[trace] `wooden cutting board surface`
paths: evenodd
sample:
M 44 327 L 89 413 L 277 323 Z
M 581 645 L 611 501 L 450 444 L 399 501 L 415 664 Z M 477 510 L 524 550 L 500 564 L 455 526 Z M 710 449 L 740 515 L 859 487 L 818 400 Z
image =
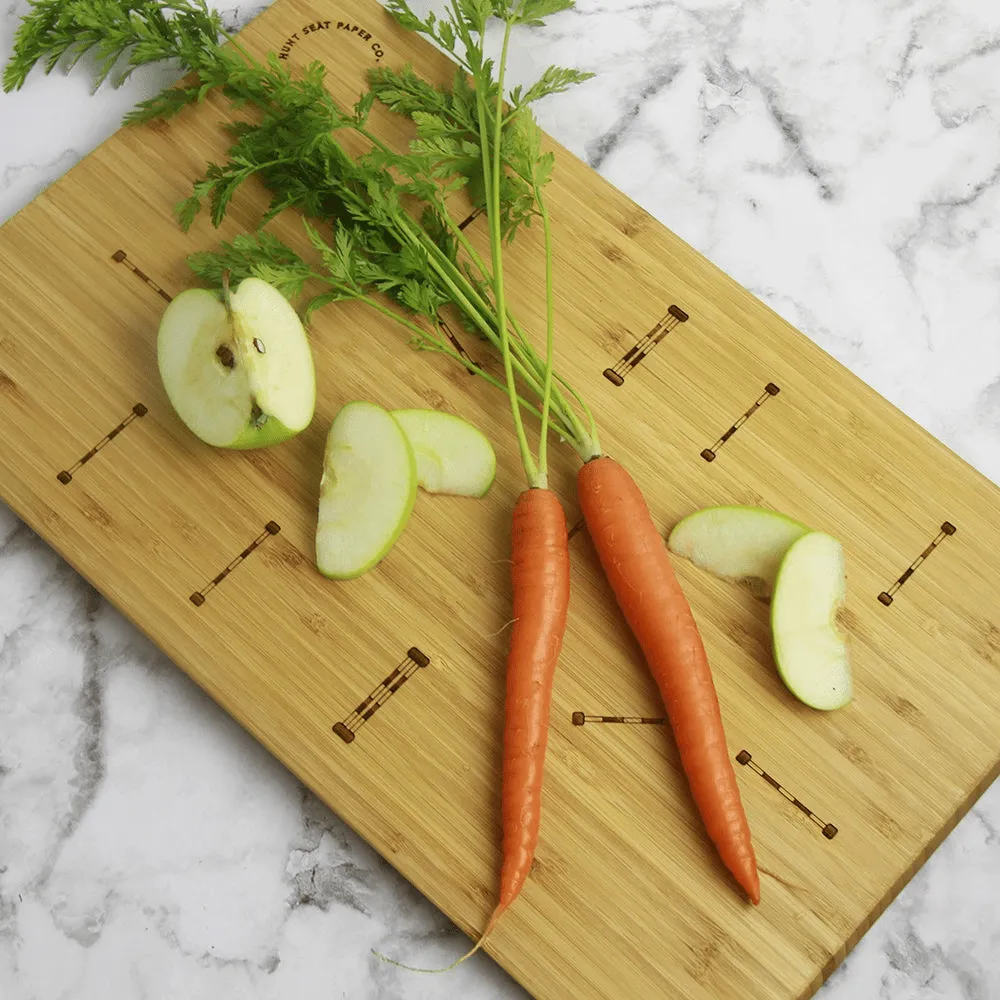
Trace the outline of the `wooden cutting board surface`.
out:
M 663 533 L 692 509 L 719 503 L 765 504 L 834 534 L 846 545 L 849 592 L 844 619 L 853 650 L 856 698 L 848 708 L 827 715 L 803 707 L 781 685 L 770 655 L 766 604 L 678 559 L 675 564 L 709 650 L 733 758 L 762 871 L 762 903 L 751 908 L 721 866 L 697 819 L 653 683 L 603 578 L 585 529 L 574 534 L 571 617 L 554 693 L 540 847 L 529 884 L 487 948 L 539 1000 L 668 996 L 690 1000 L 791 1000 L 811 995 L 998 772 L 1000 632 L 996 599 L 1000 514 L 998 489 L 578 160 L 552 142 L 558 160 L 550 201 L 555 229 L 559 367 L 593 405 L 605 447 L 633 472 Z M 5 501 L 232 715 L 470 935 L 481 930 L 496 898 L 499 863 L 499 774 L 509 581 L 509 515 L 523 482 L 504 396 L 445 359 L 413 352 L 395 326 L 360 307 L 333 307 L 316 317 L 312 339 L 320 383 L 315 422 L 300 437 L 265 452 L 231 453 L 202 446 L 174 416 L 157 376 L 154 335 L 167 298 L 192 282 L 184 258 L 253 224 L 261 193 L 240 195 L 220 232 L 202 218 L 185 236 L 170 214 L 209 160 L 225 151 L 226 103 L 211 99 L 170 122 L 121 130 L 0 229 L 0 490 Z M 405 535 L 378 568 L 352 583 L 331 583 L 314 570 L 314 532 L 323 440 L 338 407 L 357 397 L 392 407 L 437 406 L 459 413 L 487 430 L 499 453 L 498 481 L 483 501 L 421 495 Z M 282 52 L 292 67 L 323 59 L 336 97 L 354 103 L 369 65 L 411 63 L 430 80 L 450 77 L 449 64 L 421 38 L 401 32 L 374 0 L 343 0 L 334 6 L 279 0 L 240 35 L 254 53 Z M 524 233 L 510 253 L 508 286 L 530 331 L 542 330 L 541 261 L 536 233 Z M 551 478 L 575 524 L 575 456 L 556 446 Z M 400 121 L 376 112 L 377 130 L 390 142 L 406 140 Z M 275 231 L 301 245 L 299 222 L 289 217 Z M 485 248 L 482 218 L 466 229 Z

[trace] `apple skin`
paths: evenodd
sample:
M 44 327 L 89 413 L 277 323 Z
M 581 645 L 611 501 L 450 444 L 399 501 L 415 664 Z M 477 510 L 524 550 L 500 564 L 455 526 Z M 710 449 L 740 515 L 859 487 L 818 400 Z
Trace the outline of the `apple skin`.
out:
M 219 446 L 231 450 L 251 450 L 270 447 L 284 442 L 300 434 L 302 430 L 291 430 L 274 417 L 270 415 L 268 419 L 260 428 L 250 425 L 233 441 L 226 445 Z
M 338 428 L 338 421 L 350 414 L 352 409 L 364 408 L 379 411 L 389 418 L 396 429 L 403 446 L 408 470 L 408 485 L 399 519 L 391 535 L 381 549 L 364 564 L 349 571 L 333 572 L 323 567 L 319 550 L 320 538 L 317 530 L 317 554 L 316 563 L 318 571 L 328 579 L 342 581 L 357 579 L 371 570 L 386 557 L 403 533 L 409 521 L 416 502 L 418 490 L 416 462 L 412 448 L 403 429 L 388 411 L 367 400 L 354 400 L 345 404 L 338 412 L 331 426 L 324 451 L 324 468 L 320 485 L 321 503 L 323 490 L 327 475 L 327 456 L 330 446 L 330 441 Z

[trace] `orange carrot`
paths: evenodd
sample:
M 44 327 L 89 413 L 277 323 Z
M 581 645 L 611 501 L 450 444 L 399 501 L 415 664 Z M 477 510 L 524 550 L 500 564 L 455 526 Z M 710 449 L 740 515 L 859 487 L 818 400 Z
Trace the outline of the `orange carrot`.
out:
M 616 461 L 603 455 L 586 462 L 578 472 L 578 494 L 587 527 L 623 614 L 637 639 L 661 693 L 689 786 L 704 824 L 723 861 L 753 903 L 759 903 L 760 889 L 756 860 L 734 770 L 727 748 L 720 708 L 705 649 L 689 605 L 674 574 L 666 546 L 653 523 L 642 494 L 629 473 Z
M 553 680 L 567 622 L 570 585 L 570 569 L 567 526 L 564 511 L 556 495 L 547 488 L 531 488 L 521 493 L 513 511 L 511 549 L 514 624 L 507 659 L 502 775 L 502 859 L 499 900 L 477 944 L 463 959 L 478 950 L 495 926 L 498 919 L 519 895 L 531 868 L 540 830 L 542 788 Z
M 520 892 L 532 863 L 539 833 L 543 768 L 546 749 L 553 678 L 566 627 L 570 587 L 567 521 L 557 496 L 549 489 L 529 489 L 522 493 L 514 510 L 512 536 L 513 627 L 507 663 L 502 787 L 503 858 L 498 909 L 506 908 Z
M 540 831 L 542 790 L 553 680 L 567 622 L 570 586 L 570 568 L 567 525 L 564 511 L 554 491 L 541 487 L 523 490 L 513 510 L 511 548 L 513 603 L 513 628 L 507 656 L 505 713 L 502 759 L 502 857 L 499 900 L 475 946 L 445 969 L 428 970 L 402 966 L 412 971 L 441 972 L 454 968 L 480 949 L 501 916 L 519 895 L 530 871 Z

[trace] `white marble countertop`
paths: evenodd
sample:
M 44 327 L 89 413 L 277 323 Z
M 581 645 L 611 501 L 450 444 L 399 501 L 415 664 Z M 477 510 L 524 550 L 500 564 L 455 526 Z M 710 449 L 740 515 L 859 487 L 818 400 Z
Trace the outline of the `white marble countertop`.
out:
M 594 70 L 599 79 L 538 109 L 546 129 L 995 482 L 1000 474 L 1000 4 L 975 0 L 578 0 L 578 9 L 522 41 L 513 72 L 526 75 L 545 60 Z M 482 954 L 447 976 L 417 976 L 378 962 L 372 946 L 435 964 L 457 955 L 467 939 L 308 793 L 48 548 L 0 504 L 0 996 L 7 1000 L 206 998 L 401 1000 L 516 998 L 526 994 Z M 822 1000 L 989 1000 L 1000 996 L 1000 786 L 988 791 L 821 990 Z M 137 75 L 126 89 L 90 95 L 86 75 L 33 75 L 23 92 L 0 96 L 0 221 L 5 220 L 115 130 L 128 107 L 176 77 L 168 70 Z M 5 61 L 24 0 L 5 0 L 0 15 L 0 59 Z M 231 13 L 241 23 L 262 8 L 247 5 Z

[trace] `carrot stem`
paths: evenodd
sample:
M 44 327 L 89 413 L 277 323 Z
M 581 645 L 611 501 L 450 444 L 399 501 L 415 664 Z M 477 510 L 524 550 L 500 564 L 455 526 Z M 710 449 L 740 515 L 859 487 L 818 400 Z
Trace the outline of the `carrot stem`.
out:
M 550 219 L 539 189 L 536 184 L 533 191 L 542 216 L 543 226 L 545 261 L 546 308 L 546 361 L 543 390 L 542 414 L 538 458 L 538 464 L 543 471 L 547 468 L 547 433 L 552 387 L 554 356 L 554 306 L 553 283 L 553 258 Z
M 531 453 L 516 398 L 510 348 L 503 274 L 502 243 L 500 212 L 501 139 L 504 78 L 512 24 L 508 19 L 505 26 L 497 79 L 497 99 L 492 146 L 486 137 L 487 117 L 486 100 L 481 87 L 476 89 L 481 132 L 485 141 L 481 143 L 484 173 L 488 177 L 487 188 L 490 205 L 489 216 L 497 325 L 508 393 L 523 466 L 530 486 L 545 487 L 547 483 L 546 470 L 537 466 Z M 486 165 L 492 153 L 492 163 L 487 171 Z
M 429 262 L 447 286 L 456 304 L 472 321 L 495 348 L 503 350 L 500 337 L 491 323 L 499 329 L 499 322 L 490 305 L 484 301 L 457 268 L 432 241 L 422 239 L 415 233 L 406 232 L 410 241 L 423 247 L 429 252 L 430 258 Z M 541 365 L 533 363 L 537 357 L 517 326 L 527 362 L 521 359 L 520 351 L 512 348 L 508 340 L 508 351 L 512 365 L 536 395 L 543 396 L 540 371 Z M 563 421 L 563 433 L 566 438 L 581 455 L 586 459 L 586 433 L 578 419 L 559 394 L 555 395 Z

